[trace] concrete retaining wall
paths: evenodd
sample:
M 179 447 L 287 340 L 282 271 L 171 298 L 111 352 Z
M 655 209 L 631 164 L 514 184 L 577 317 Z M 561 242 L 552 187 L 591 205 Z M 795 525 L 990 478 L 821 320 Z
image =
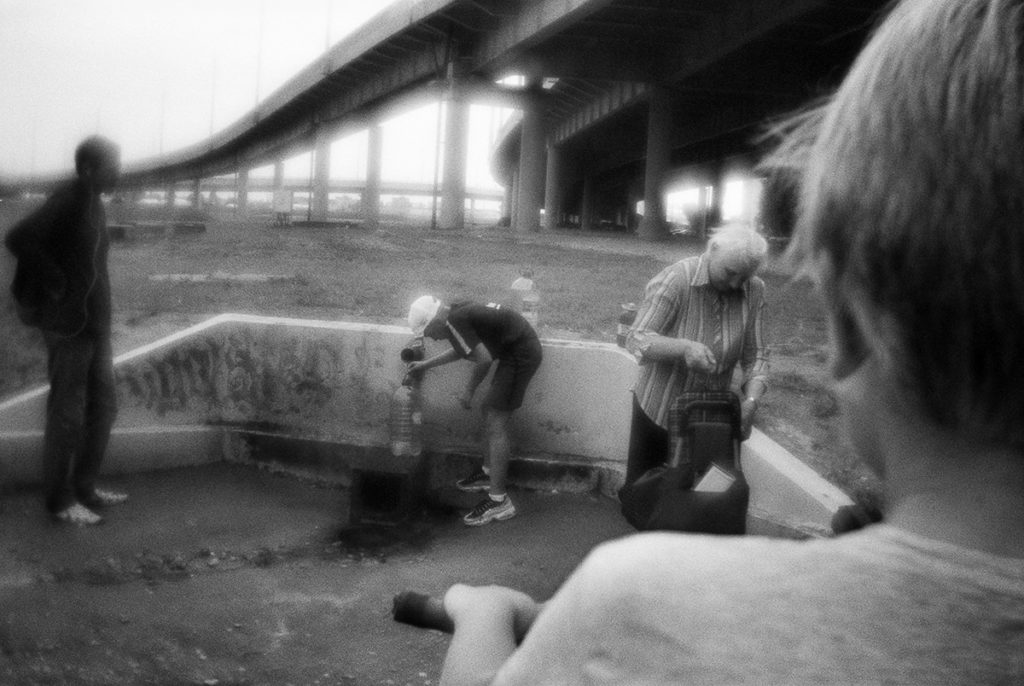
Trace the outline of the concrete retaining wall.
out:
M 249 434 L 299 438 L 303 441 L 358 449 L 359 455 L 387 454 L 389 403 L 405 372 L 399 353 L 412 337 L 404 327 L 224 314 L 116 358 L 119 413 L 105 465 L 107 472 L 139 471 L 226 459 L 244 459 L 237 436 Z M 637 367 L 631 355 L 609 343 L 544 340 L 544 361 L 515 420 L 516 453 L 524 465 L 590 472 L 603 492 L 612 494 L 621 482 L 629 435 L 630 389 Z M 774 533 L 777 527 L 808 533 L 827 533 L 832 512 L 851 500 L 758 431 L 743 446 L 743 465 L 751 485 L 752 530 Z M 478 454 L 482 429 L 479 407 L 464 411 L 457 399 L 468 377 L 470 364 L 459 362 L 428 372 L 423 382 L 425 443 L 429 454 Z M 46 387 L 35 389 L 0 403 L 0 479 L 28 483 L 38 479 Z M 442 351 L 447 344 L 427 340 L 427 356 Z M 287 466 L 287 455 L 277 461 Z

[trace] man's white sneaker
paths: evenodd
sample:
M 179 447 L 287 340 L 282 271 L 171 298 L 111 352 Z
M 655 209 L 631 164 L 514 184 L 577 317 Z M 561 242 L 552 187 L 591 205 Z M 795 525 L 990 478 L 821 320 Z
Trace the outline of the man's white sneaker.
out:
M 516 515 L 516 510 L 509 496 L 506 495 L 502 501 L 496 501 L 489 497 L 486 498 L 476 505 L 471 512 L 464 516 L 463 520 L 465 524 L 472 526 L 480 526 L 496 520 L 501 521 L 506 520 Z
M 96 525 L 103 521 L 102 517 L 78 502 L 54 514 L 53 517 L 59 521 L 80 526 Z

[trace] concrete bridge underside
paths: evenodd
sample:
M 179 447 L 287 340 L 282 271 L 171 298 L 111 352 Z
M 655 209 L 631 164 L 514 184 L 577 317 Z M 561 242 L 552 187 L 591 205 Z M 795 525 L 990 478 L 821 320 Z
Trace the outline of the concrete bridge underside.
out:
M 128 166 L 124 180 L 125 189 L 167 189 L 180 182 L 198 185 L 213 177 L 234 174 L 239 195 L 250 188 L 249 169 L 275 164 L 273 188 L 285 188 L 282 161 L 312 150 L 312 211 L 315 219 L 326 219 L 331 188 L 329 153 L 331 141 L 357 130 L 367 130 L 367 176 L 361 190 L 366 222 L 373 224 L 379 211 L 381 123 L 384 115 L 428 101 L 444 101 L 444 165 L 440 188 L 440 228 L 460 228 L 465 220 L 467 109 L 472 102 L 516 107 L 518 116 L 493 154 L 493 172 L 504 188 L 505 213 L 516 232 L 536 230 L 554 227 L 572 216 L 585 227 L 614 216 L 648 240 L 667 236 L 664 202 L 665 186 L 685 174 L 707 190 L 708 209 L 720 201 L 723 176 L 733 168 L 752 168 L 759 154 L 754 139 L 766 120 L 782 114 L 827 91 L 842 76 L 886 0 L 519 0 L 399 0 L 356 33 L 340 41 L 233 125 L 188 148 Z M 56 178 L 0 179 L 0 186 L 45 190 Z M 498 85 L 509 75 L 519 75 L 519 86 Z M 644 217 L 637 223 L 634 208 L 643 199 Z

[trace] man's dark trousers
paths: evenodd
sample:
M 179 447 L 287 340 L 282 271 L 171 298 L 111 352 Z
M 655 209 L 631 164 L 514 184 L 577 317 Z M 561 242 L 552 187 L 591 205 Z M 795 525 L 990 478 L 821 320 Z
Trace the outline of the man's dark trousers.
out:
M 43 478 L 47 509 L 55 514 L 77 501 L 88 500 L 93 493 L 116 414 L 116 396 L 110 335 L 90 336 L 65 336 L 43 331 L 47 349 L 50 390 L 48 398 L 43 461 Z

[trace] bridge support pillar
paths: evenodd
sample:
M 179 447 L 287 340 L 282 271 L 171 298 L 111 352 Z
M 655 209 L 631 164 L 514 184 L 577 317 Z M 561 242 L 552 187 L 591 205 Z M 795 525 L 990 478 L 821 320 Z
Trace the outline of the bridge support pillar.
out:
M 584 230 L 591 230 L 596 228 L 596 224 L 597 218 L 595 210 L 594 183 L 593 175 L 584 175 L 583 182 L 580 221 L 580 227 Z
M 547 149 L 546 177 L 545 190 L 545 216 L 544 227 L 548 230 L 558 229 L 564 209 L 564 196 L 563 192 L 564 186 L 563 171 L 565 152 L 560 148 L 551 144 Z
M 669 237 L 668 228 L 665 219 L 664 194 L 664 180 L 670 166 L 670 143 L 672 119 L 671 94 L 664 86 L 657 85 L 652 88 L 649 103 L 644 190 L 644 214 L 638 229 L 639 237 L 644 240 L 657 240 Z
M 235 192 L 236 196 L 236 212 L 240 214 L 246 214 L 247 212 L 248 169 L 239 169 L 236 174 Z
M 311 220 L 324 222 L 328 219 L 329 207 L 330 157 L 331 138 L 326 131 L 320 130 L 317 134 L 313 153 L 314 159 L 313 184 L 313 192 L 311 212 Z
M 707 200 L 708 208 L 708 212 L 710 216 L 716 224 L 721 221 L 722 217 L 725 183 L 725 171 L 723 161 L 720 159 L 715 161 L 712 167 L 712 180 L 710 196 Z
M 379 123 L 373 123 L 368 130 L 368 143 L 366 181 L 361 200 L 361 207 L 363 222 L 366 227 L 374 227 L 378 225 L 380 218 L 380 207 L 382 164 L 383 138 L 383 131 Z
M 165 204 L 167 208 L 172 208 L 174 207 L 176 192 L 176 188 L 174 184 L 168 186 L 165 192 Z
M 201 178 L 195 178 L 192 182 L 191 204 L 193 209 L 199 210 L 202 206 L 201 185 Z
M 518 225 L 520 212 L 520 207 L 518 199 L 519 195 L 521 174 L 518 168 L 512 172 L 512 201 L 510 213 L 510 226 L 514 231 Z
M 438 227 L 442 229 L 463 229 L 465 220 L 466 168 L 466 161 L 468 141 L 468 104 L 463 97 L 457 80 L 452 77 L 446 109 L 444 163 L 441 191 L 441 200 Z
M 507 221 L 511 226 L 511 219 L 513 212 L 515 193 L 515 184 L 514 180 L 515 174 L 514 171 L 508 185 L 504 187 L 501 211 L 501 221 Z
M 545 175 L 544 167 L 546 154 L 543 125 L 539 101 L 535 98 L 527 98 L 523 110 L 519 171 L 518 176 L 519 181 L 513 227 L 516 232 L 534 232 L 539 230 L 539 215 L 543 202 Z
M 293 207 L 293 197 L 291 191 L 286 191 L 284 187 L 284 164 L 283 160 L 276 160 L 273 165 L 272 190 L 272 210 L 274 214 L 274 226 L 286 226 L 290 224 Z

